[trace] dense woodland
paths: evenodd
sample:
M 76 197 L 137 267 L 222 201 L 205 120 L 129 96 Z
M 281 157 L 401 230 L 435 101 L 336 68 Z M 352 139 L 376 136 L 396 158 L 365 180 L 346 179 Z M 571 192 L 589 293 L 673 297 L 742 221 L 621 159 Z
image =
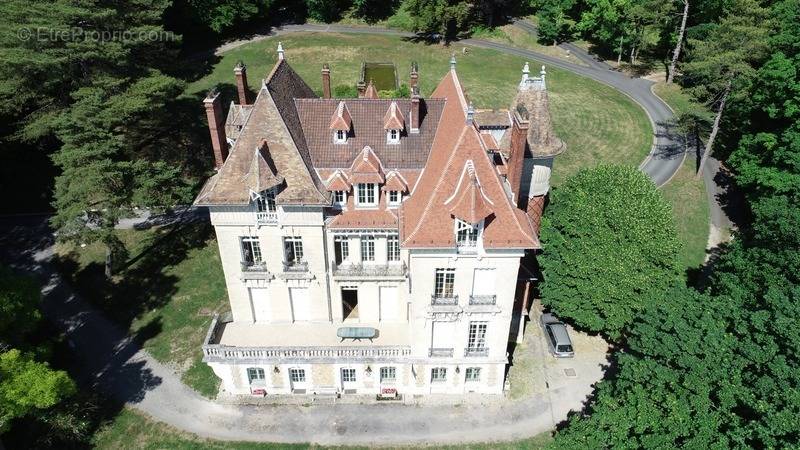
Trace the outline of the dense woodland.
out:
M 554 191 L 543 227 L 543 239 L 551 243 L 566 235 L 569 245 L 552 245 L 542 256 L 542 302 L 578 328 L 602 334 L 616 345 L 612 366 L 585 410 L 560 426 L 552 445 L 559 448 L 636 447 L 786 447 L 800 440 L 800 283 L 800 1 L 514 0 L 407 0 L 395 3 L 376 0 L 142 0 L 123 2 L 100 0 L 4 1 L 0 22 L 0 130 L 3 192 L 19 192 L 17 207 L 33 204 L 53 210 L 51 224 L 61 239 L 106 244 L 109 276 L 127 256 L 112 227 L 135 207 L 164 208 L 189 201 L 206 171 L 207 137 L 197 98 L 184 96 L 184 86 L 214 61 L 197 61 L 197 53 L 224 40 L 287 21 L 336 21 L 344 17 L 408 28 L 451 41 L 505 23 L 513 16 L 536 15 L 543 44 L 583 39 L 602 57 L 635 68 L 664 69 L 669 82 L 679 83 L 696 101 L 698 111 L 678 116 L 679 123 L 706 142 L 698 160 L 712 154 L 732 169 L 736 188 L 746 199 L 739 232 L 713 259 L 709 278 L 689 278 L 677 271 L 668 211 L 654 187 L 639 173 L 606 167 L 581 172 Z M 77 445 L 88 440 L 94 421 L 65 372 L 52 369 L 54 345 L 36 310 L 37 290 L 33 282 L 2 269 L 0 281 L 0 434 L 16 426 L 40 433 L 42 446 Z M 574 264 L 601 264 L 620 264 L 599 283 L 587 282 L 599 273 L 586 266 L 586 276 L 575 284 Z M 629 225 L 619 244 L 587 245 L 585 241 L 600 235 L 613 236 L 619 222 Z M 136 31 L 122 39 L 92 39 L 86 32 Z M 642 204 L 646 214 L 627 216 L 623 204 Z M 605 212 L 588 221 L 579 213 L 585 209 Z M 610 291 L 618 301 L 611 306 L 601 296 Z M 45 37 L 25 34 L 30 30 L 47 30 Z M 176 129 L 174 124 L 195 122 L 196 126 Z M 587 201 L 586 192 L 606 192 Z

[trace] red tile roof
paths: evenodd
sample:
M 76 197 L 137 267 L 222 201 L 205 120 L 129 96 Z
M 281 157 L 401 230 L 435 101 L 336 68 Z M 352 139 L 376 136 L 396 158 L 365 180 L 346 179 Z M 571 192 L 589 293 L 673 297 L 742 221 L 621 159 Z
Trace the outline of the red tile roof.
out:
M 396 101 L 392 101 L 384 117 L 384 129 L 387 130 L 393 129 L 400 130 L 404 130 L 404 118 L 402 113 L 399 109 Z
M 373 80 L 370 80 L 365 92 L 364 97 L 364 98 L 373 99 L 378 99 L 379 97 L 378 93 L 372 81 Z
M 383 191 L 391 191 L 408 192 L 408 184 L 404 177 L 397 171 L 394 170 L 389 172 L 386 176 L 386 181 L 383 187 Z
M 384 174 L 383 167 L 380 160 L 372 149 L 368 145 L 362 150 L 361 154 L 354 159 L 350 169 L 350 180 L 352 184 L 361 183 L 384 183 Z
M 481 181 L 481 192 L 492 205 L 493 214 L 485 220 L 483 232 L 483 248 L 538 248 L 539 244 L 525 213 L 514 206 L 506 193 L 501 180 L 487 154 L 475 125 L 466 121 L 467 102 L 455 70 L 451 69 L 437 87 L 431 96 L 446 99 L 446 103 L 426 167 L 411 195 L 403 204 L 400 211 L 400 227 L 402 246 L 416 248 L 433 248 L 454 247 L 453 215 L 444 204 L 456 189 L 467 161 L 472 160 L 477 178 Z
M 468 223 L 473 225 L 477 224 L 493 213 L 493 203 L 485 194 L 482 189 L 475 170 L 473 160 L 467 160 L 463 168 L 461 176 L 455 189 L 451 196 L 445 201 L 445 205 L 449 207 L 449 211 L 456 217 Z
M 336 170 L 326 181 L 326 186 L 328 191 L 344 191 L 346 192 L 350 190 L 351 184 L 344 173 L 340 170 Z
M 330 130 L 334 130 L 349 131 L 352 126 L 352 119 L 348 109 L 344 101 L 340 101 L 331 119 L 329 127 Z

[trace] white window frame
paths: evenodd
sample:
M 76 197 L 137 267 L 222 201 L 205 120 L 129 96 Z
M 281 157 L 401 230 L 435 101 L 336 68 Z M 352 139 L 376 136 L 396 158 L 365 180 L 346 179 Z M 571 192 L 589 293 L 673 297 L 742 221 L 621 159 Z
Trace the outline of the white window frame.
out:
M 333 191 L 333 205 L 337 207 L 342 208 L 346 206 L 347 200 L 347 192 L 345 191 Z
M 347 141 L 347 131 L 343 130 L 334 130 L 333 135 L 333 137 L 334 143 L 339 144 L 345 144 Z
M 482 222 L 474 225 L 468 223 L 460 219 L 456 218 L 454 222 L 454 230 L 456 245 L 460 250 L 473 250 L 477 249 L 481 235 L 480 231 Z
M 472 350 L 481 350 L 486 348 L 486 343 L 488 331 L 488 322 L 484 321 L 472 321 L 469 323 L 467 349 Z
M 400 142 L 400 134 L 401 134 L 399 129 L 391 129 L 387 130 L 387 144 L 399 144 Z
M 346 383 L 353 383 L 357 382 L 357 376 L 355 368 L 345 368 L 340 369 L 341 382 Z
M 364 262 L 375 262 L 375 236 L 369 235 L 362 235 L 360 239 L 361 261 Z
M 271 188 L 266 190 L 262 191 L 256 199 L 256 206 L 257 212 L 276 213 L 277 211 L 277 206 L 275 200 L 276 192 L 275 188 Z
M 305 369 L 301 368 L 289 368 L 289 374 L 290 382 L 295 383 L 306 383 L 306 373 Z
M 435 277 L 434 296 L 437 298 L 449 298 L 454 296 L 455 292 L 455 268 L 437 268 L 435 271 Z
M 431 369 L 431 383 L 442 383 L 447 381 L 447 367 L 435 367 Z
M 301 262 L 305 261 L 304 256 L 304 251 L 303 246 L 302 237 L 298 236 L 283 236 L 284 252 L 284 262 L 292 264 Z M 291 254 L 293 257 L 292 261 L 289 258 L 290 252 L 288 251 L 291 244 Z
M 335 253 L 336 251 L 335 247 L 338 242 L 341 248 L 341 262 L 343 263 L 349 260 L 349 238 L 344 235 L 334 235 L 334 258 L 336 257 Z
M 240 238 L 240 246 L 242 261 L 247 263 L 260 264 L 263 262 L 263 256 L 260 247 L 260 242 L 258 236 L 244 236 Z M 247 258 L 247 254 L 248 250 L 252 256 L 250 262 Z
M 266 382 L 265 371 L 263 368 L 253 367 L 249 367 L 246 369 L 248 378 L 249 384 L 263 384 Z
M 396 262 L 400 261 L 400 256 L 399 235 L 387 235 L 387 260 L 390 262 Z
M 468 367 L 465 371 L 465 382 L 479 382 L 481 377 L 481 372 L 482 372 L 480 367 Z
M 379 379 L 381 384 L 388 383 L 392 383 L 396 382 L 396 367 L 392 366 L 387 366 L 383 367 L 380 367 L 379 372 Z
M 360 183 L 356 185 L 356 205 L 364 207 L 374 207 L 378 205 L 379 196 L 377 184 L 373 183 Z
M 392 190 L 387 192 L 387 205 L 390 206 L 398 206 L 401 204 L 402 200 L 402 193 L 399 191 Z

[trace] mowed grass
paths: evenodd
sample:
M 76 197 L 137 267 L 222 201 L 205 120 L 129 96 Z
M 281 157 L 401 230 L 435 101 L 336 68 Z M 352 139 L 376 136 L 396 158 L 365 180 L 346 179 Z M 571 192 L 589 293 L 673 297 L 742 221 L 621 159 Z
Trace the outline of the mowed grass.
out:
M 195 224 L 174 229 L 166 228 L 141 231 L 131 230 L 117 230 L 118 235 L 129 251 L 128 265 L 109 281 L 103 275 L 104 248 L 98 244 L 85 245 L 59 244 L 56 249 L 62 272 L 67 275 L 75 289 L 118 324 L 129 329 L 151 355 L 180 373 L 184 382 L 205 396 L 214 397 L 217 391 L 219 380 L 202 360 L 201 346 L 213 313 L 227 309 L 228 305 L 222 269 L 215 240 L 211 236 L 208 224 Z
M 150 419 L 130 409 L 124 409 L 115 419 L 95 434 L 92 447 L 100 450 L 157 449 L 184 450 L 215 449 L 245 450 L 300 449 L 318 449 L 327 448 L 347 450 L 367 449 L 371 447 L 329 447 L 307 444 L 288 444 L 215 441 L 201 438 L 178 430 Z M 429 449 L 448 450 L 466 449 L 473 450 L 495 449 L 499 450 L 528 449 L 532 450 L 543 448 L 553 439 L 546 433 L 528 439 L 506 443 L 469 444 L 454 446 L 422 446 Z M 416 447 L 396 447 L 400 449 L 419 448 Z
M 509 23 L 491 30 L 477 30 L 472 37 L 479 39 L 483 39 L 504 44 L 509 44 L 521 48 L 538 52 L 550 56 L 558 58 L 577 65 L 586 65 L 585 63 L 558 46 L 550 45 L 544 45 L 538 42 L 538 36 Z
M 693 158 L 688 158 L 670 182 L 662 188 L 662 193 L 672 205 L 673 213 L 677 227 L 679 238 L 683 245 L 679 257 L 684 268 L 696 268 L 705 261 L 710 219 L 708 202 L 703 180 L 695 178 L 695 162 Z
M 331 66 L 331 85 L 354 85 L 358 81 L 361 63 L 390 61 L 396 64 L 400 83 L 407 83 L 411 62 L 415 60 L 419 64 L 421 93 L 428 96 L 447 72 L 451 53 L 456 53 L 458 74 L 469 98 L 476 108 L 509 108 L 516 92 L 525 59 L 486 49 L 469 48 L 467 53 L 462 53 L 463 45 L 455 44 L 449 47 L 416 43 L 399 37 L 355 34 L 295 33 L 250 43 L 223 53 L 220 60 L 208 75 L 190 84 L 186 94 L 200 96 L 214 85 L 224 85 L 229 96 L 224 104 L 233 100 L 233 66 L 241 59 L 248 65 L 249 86 L 255 91 L 275 64 L 277 41 L 283 42 L 287 60 L 314 90 L 321 92 L 321 68 L 324 62 Z M 556 184 L 580 168 L 604 162 L 637 166 L 646 156 L 651 148 L 653 132 L 651 125 L 643 109 L 625 95 L 604 84 L 555 68 L 547 69 L 548 87 L 555 130 L 568 146 L 567 152 L 556 159 L 552 182 Z M 530 60 L 532 71 L 537 74 L 542 63 Z

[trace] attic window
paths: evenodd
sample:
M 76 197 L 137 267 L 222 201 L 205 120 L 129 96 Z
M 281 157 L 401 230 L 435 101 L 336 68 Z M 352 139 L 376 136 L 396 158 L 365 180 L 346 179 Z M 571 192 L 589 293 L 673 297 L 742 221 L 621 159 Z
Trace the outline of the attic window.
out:
M 346 204 L 346 192 L 344 191 L 338 190 L 340 191 L 333 191 L 333 203 L 335 207 L 341 208 L 345 206 Z
M 395 129 L 391 129 L 387 131 L 387 144 L 399 144 L 400 140 L 400 130 Z
M 402 198 L 402 193 L 399 191 L 394 191 L 394 190 L 388 192 L 388 205 L 391 206 L 399 206 L 401 202 Z
M 479 234 L 480 223 L 473 225 L 459 219 L 455 219 L 455 235 L 457 247 L 461 251 L 474 251 L 477 245 Z
M 335 130 L 334 133 L 334 142 L 337 144 L 343 144 L 347 142 L 347 133 L 343 130 Z

